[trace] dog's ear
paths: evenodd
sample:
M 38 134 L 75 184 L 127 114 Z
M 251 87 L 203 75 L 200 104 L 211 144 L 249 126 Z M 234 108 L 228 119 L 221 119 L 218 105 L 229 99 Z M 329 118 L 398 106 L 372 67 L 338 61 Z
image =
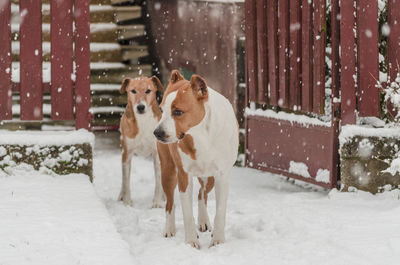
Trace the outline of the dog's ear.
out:
M 151 78 L 151 82 L 152 80 L 154 86 L 155 86 L 157 90 L 156 91 L 156 100 L 158 104 L 160 104 L 162 100 L 163 96 L 162 93 L 164 89 L 160 81 L 156 76 L 152 76 Z
M 203 99 L 207 98 L 208 94 L 208 92 L 207 85 L 205 81 L 201 76 L 197 75 L 192 75 L 190 82 L 191 87 L 193 92 L 198 99 Z
M 130 81 L 130 78 L 125 78 L 123 81 L 120 89 L 120 93 L 122 94 L 126 93 L 126 88 L 128 85 Z
M 184 80 L 184 78 L 179 71 L 180 70 L 173 70 L 171 74 L 170 83 L 174 84 L 175 83 L 181 80 Z
M 151 79 L 152 82 L 154 86 L 157 90 L 157 91 L 161 92 L 165 89 L 164 88 L 160 81 L 156 76 L 152 76 Z

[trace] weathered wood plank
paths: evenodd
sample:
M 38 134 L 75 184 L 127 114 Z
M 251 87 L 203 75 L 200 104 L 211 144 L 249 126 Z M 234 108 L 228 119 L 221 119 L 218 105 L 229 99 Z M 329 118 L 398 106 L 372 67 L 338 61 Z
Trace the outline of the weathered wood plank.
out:
M 0 6 L 0 67 L 0 120 L 8 120 L 12 118 L 12 102 L 11 79 L 11 63 L 12 65 L 11 56 L 11 27 L 10 23 L 11 13 L 11 4 L 10 0 L 3 0 L 3 2 Z
M 278 75 L 279 69 L 278 57 L 278 53 L 277 22 L 277 1 L 267 1 L 267 29 L 268 51 L 268 74 L 270 93 L 269 104 L 272 106 L 277 106 L 279 97 L 279 79 Z
M 312 49 L 312 14 L 312 4 L 307 0 L 303 0 L 302 3 L 302 50 L 301 54 L 302 70 L 301 103 L 301 107 L 303 111 L 310 112 L 313 110 L 312 104 L 313 96 L 313 88 L 312 65 L 312 58 L 313 54 Z
M 341 114 L 342 124 L 355 124 L 356 120 L 356 82 L 355 78 L 356 72 L 356 56 L 354 51 L 356 44 L 354 33 L 355 18 L 354 15 L 355 10 L 353 1 L 343 1 L 341 4 L 341 11 L 340 32 L 341 40 L 340 42 L 341 48 Z
M 357 2 L 357 24 L 359 33 L 358 50 L 358 63 L 359 73 L 358 96 L 358 111 L 360 116 L 374 116 L 378 117 L 380 113 L 379 90 L 376 86 L 376 81 L 379 80 L 379 68 L 378 45 L 379 32 L 378 31 L 378 1 L 374 0 L 363 0 Z
M 74 105 L 73 100 L 73 37 L 72 39 L 73 33 L 72 24 L 73 20 L 72 7 L 73 0 L 66 0 L 62 1 L 51 1 L 51 75 L 52 119 L 55 120 L 70 120 L 74 119 L 74 114 L 73 109 Z
M 20 117 L 21 120 L 41 120 L 43 115 L 42 110 L 43 97 L 42 92 L 42 31 L 36 29 L 40 29 L 42 25 L 42 15 L 41 11 L 42 5 L 42 0 L 26 0 L 24 1 L 20 1 L 20 10 L 26 10 L 28 11 L 20 16 L 22 16 L 20 28 L 20 104 L 21 108 Z

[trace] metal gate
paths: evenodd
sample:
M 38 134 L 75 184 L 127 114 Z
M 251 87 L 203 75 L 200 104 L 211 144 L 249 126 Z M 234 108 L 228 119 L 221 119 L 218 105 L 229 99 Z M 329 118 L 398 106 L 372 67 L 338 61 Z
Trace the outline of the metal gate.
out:
M 339 173 L 338 168 L 339 159 L 338 146 L 339 121 L 342 125 L 356 123 L 356 117 L 380 115 L 379 91 L 375 84 L 379 77 L 379 60 L 378 45 L 379 41 L 378 0 L 347 1 L 331 0 L 327 6 L 327 0 L 245 0 L 246 22 L 246 76 L 247 82 L 246 137 L 246 166 L 281 174 L 328 188 L 336 187 Z M 400 1 L 388 0 L 388 25 L 392 31 L 387 40 L 389 74 L 393 77 L 398 70 L 396 62 L 400 62 Z M 339 57 L 339 44 L 342 48 Z
M 1 0 L 0 5 L 0 120 L 12 120 L 12 92 L 20 94 L 20 120 L 43 120 L 43 93 L 51 93 L 51 120 L 75 120 L 76 128 L 82 128 L 89 129 L 91 116 L 89 112 L 90 104 L 90 45 L 89 41 L 90 27 L 89 0 L 65 0 L 61 1 L 51 0 L 49 4 L 42 4 L 42 0 L 20 0 L 18 4 L 10 0 Z M 50 42 L 42 43 L 42 24 L 44 20 L 50 25 Z M 51 46 L 49 62 L 42 62 L 42 47 L 47 47 Z M 14 39 L 19 39 L 19 48 L 14 50 L 11 44 Z M 12 62 L 15 51 L 19 50 L 19 62 Z M 20 27 L 17 35 L 12 36 L 12 27 Z

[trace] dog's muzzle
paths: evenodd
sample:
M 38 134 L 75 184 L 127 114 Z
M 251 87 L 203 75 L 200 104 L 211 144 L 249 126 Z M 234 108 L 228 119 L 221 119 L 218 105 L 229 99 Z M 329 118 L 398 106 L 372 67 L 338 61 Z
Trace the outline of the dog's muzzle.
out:
M 137 108 L 137 112 L 140 114 L 143 114 L 145 111 L 145 105 L 141 104 L 139 104 L 138 106 L 137 104 L 136 110 Z
M 160 141 L 165 142 L 165 140 L 166 134 L 164 130 L 159 127 L 155 129 L 153 133 L 154 133 L 155 137 Z

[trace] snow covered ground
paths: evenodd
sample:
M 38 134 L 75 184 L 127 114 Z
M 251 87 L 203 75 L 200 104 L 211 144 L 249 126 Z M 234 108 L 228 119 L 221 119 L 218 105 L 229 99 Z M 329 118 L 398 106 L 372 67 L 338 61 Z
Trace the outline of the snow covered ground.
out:
M 21 265 L 25 264 L 50 265 L 92 264 L 101 265 L 119 264 L 118 265 L 132 264 L 132 260 L 129 254 L 128 246 L 117 232 L 104 206 L 98 198 L 86 175 L 53 176 L 35 171 L 30 167 L 25 166 L 8 171 L 9 175 L 0 170 L 0 265 Z
M 355 193 L 340 193 L 336 191 L 328 192 L 296 185 L 279 176 L 250 169 L 235 168 L 232 173 L 228 203 L 226 235 L 226 243 L 209 249 L 210 232 L 200 233 L 201 250 L 196 250 L 184 244 L 183 222 L 178 194 L 176 198 L 177 206 L 177 233 L 175 238 L 166 239 L 162 237 L 164 226 L 164 209 L 150 209 L 154 186 L 152 161 L 138 157 L 133 159 L 132 185 L 133 207 L 127 207 L 116 201 L 119 192 L 121 180 L 120 165 L 120 151 L 116 148 L 117 142 L 110 137 L 97 138 L 94 165 L 95 189 L 105 204 L 118 230 L 129 245 L 134 264 L 186 264 L 306 264 L 399 264 L 400 256 L 400 207 L 399 192 L 395 191 L 376 196 L 361 192 Z M 211 220 L 215 213 L 215 198 L 212 191 L 208 206 Z M 195 213 L 197 213 L 197 203 L 194 203 Z
M 394 191 L 375 196 L 363 192 L 349 193 L 330 192 L 295 184 L 279 176 L 243 168 L 233 168 L 228 205 L 226 235 L 226 243 L 209 249 L 210 232 L 200 233 L 201 250 L 194 249 L 184 243 L 183 220 L 178 196 L 176 196 L 177 208 L 177 237 L 167 239 L 162 237 L 165 219 L 163 209 L 151 209 L 154 184 L 152 162 L 144 158 L 135 158 L 133 162 L 132 182 L 133 208 L 116 201 L 120 188 L 121 179 L 120 166 L 120 153 L 117 133 L 108 135 L 97 135 L 94 165 L 94 189 L 83 175 L 53 176 L 27 169 L 14 169 L 8 177 L 0 169 L 0 265 L 41 264 L 133 264 L 137 265 L 222 264 L 252 264 L 349 264 L 356 265 L 377 264 L 381 265 L 398 264 L 400 259 L 400 192 Z M 215 213 L 215 198 L 213 192 L 209 199 L 209 212 L 212 219 Z M 197 202 L 193 205 L 197 213 Z

